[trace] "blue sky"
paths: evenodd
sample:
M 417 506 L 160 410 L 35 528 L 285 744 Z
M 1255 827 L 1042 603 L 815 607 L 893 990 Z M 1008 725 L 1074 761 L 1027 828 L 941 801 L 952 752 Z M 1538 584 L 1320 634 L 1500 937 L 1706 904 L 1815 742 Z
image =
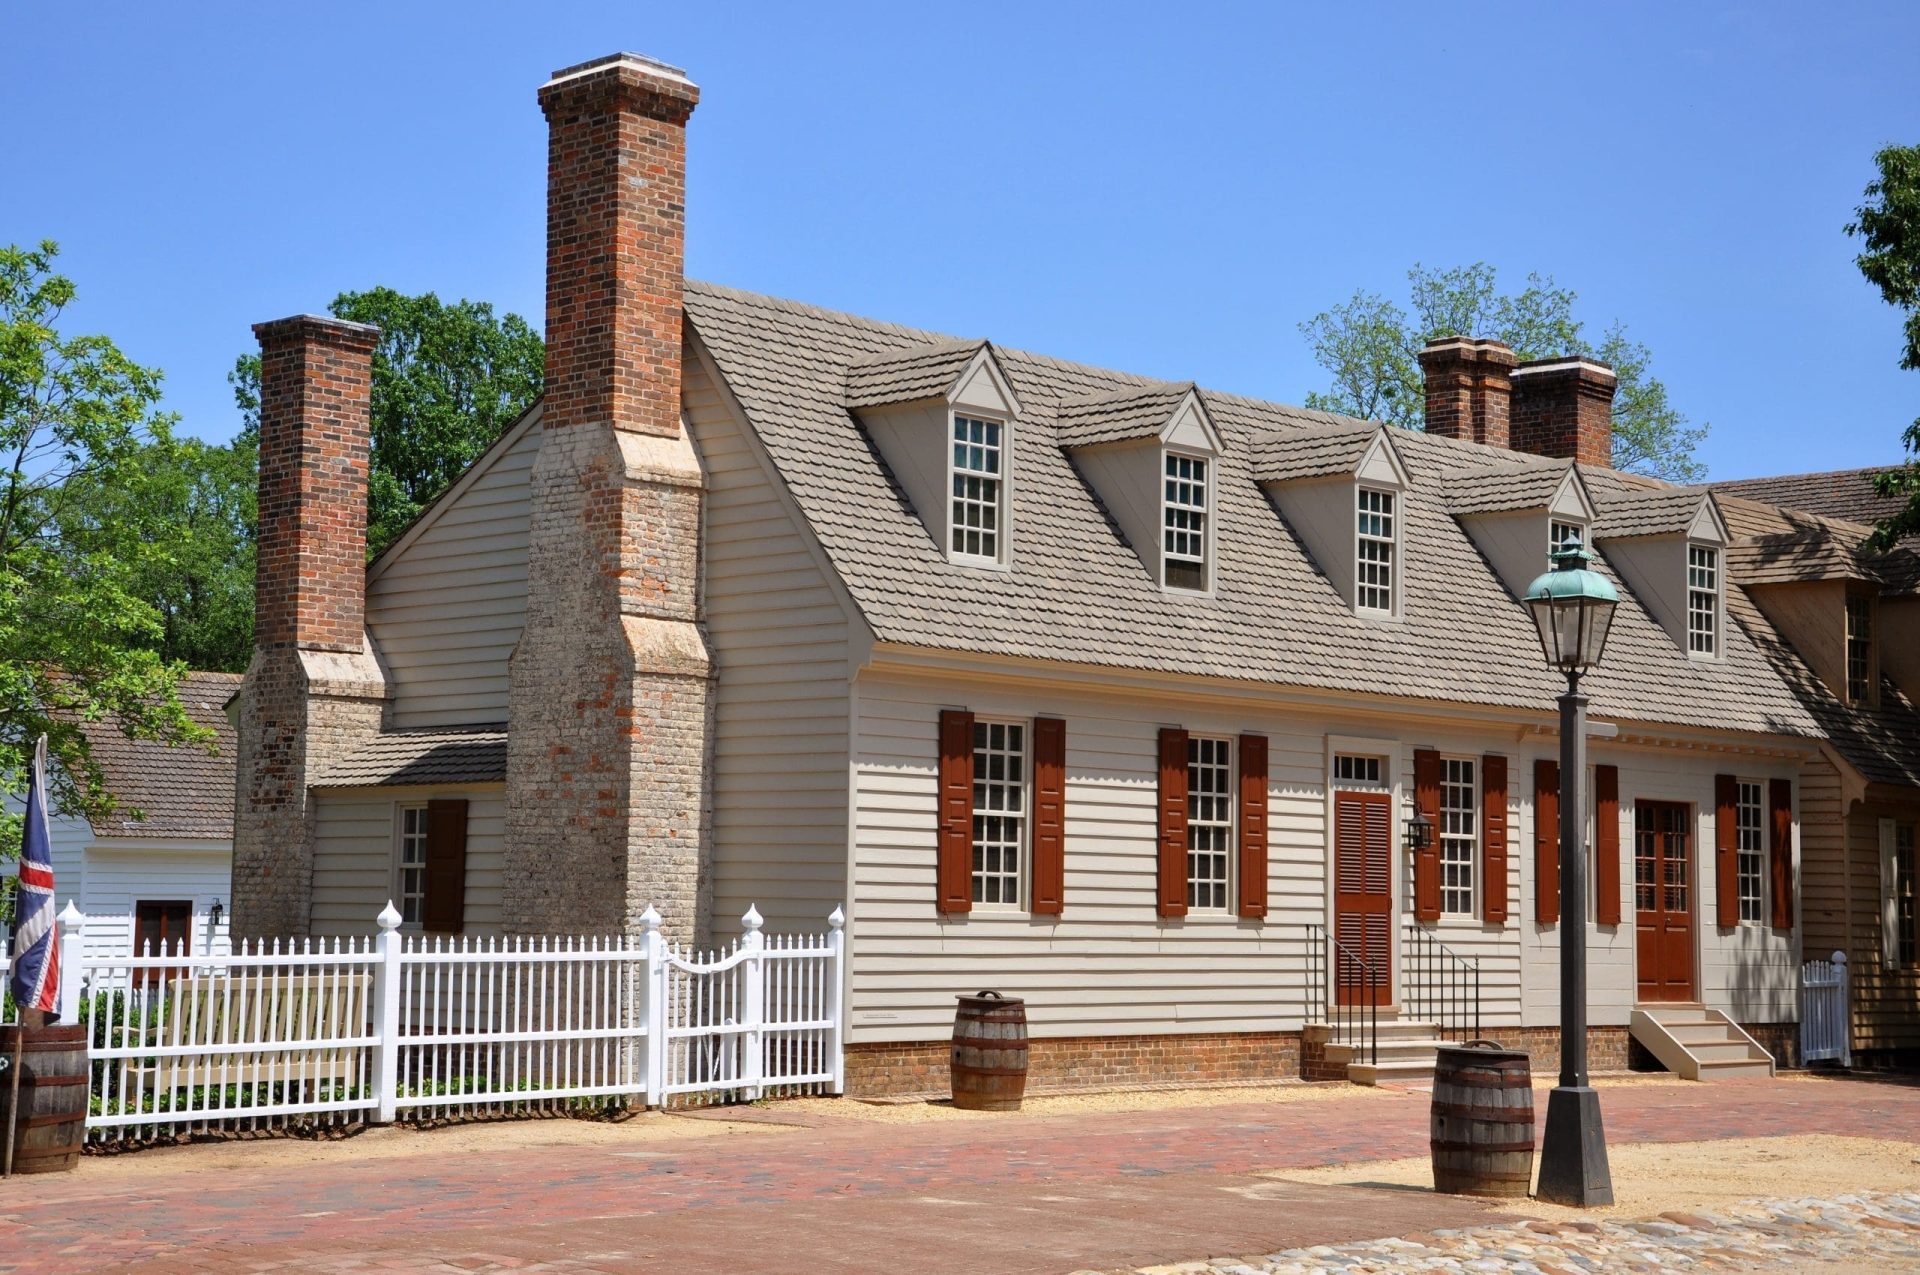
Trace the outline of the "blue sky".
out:
M 14 243 L 53 237 L 82 293 L 70 329 L 102 331 L 167 375 L 167 403 L 191 434 L 224 439 L 237 426 L 224 376 L 257 320 L 322 308 L 337 291 L 377 285 L 483 299 L 542 321 L 544 130 L 533 92 L 554 67 L 627 48 L 686 66 L 705 97 L 691 124 L 689 270 L 696 277 L 1114 367 L 1293 403 L 1325 383 L 1295 325 L 1360 287 L 1400 293 L 1409 264 L 1495 263 L 1510 284 L 1536 269 L 1575 289 L 1591 327 L 1617 318 L 1652 349 L 1677 406 L 1714 429 L 1702 455 L 1719 478 L 1894 460 L 1899 430 L 1920 410 L 1920 374 L 1897 371 L 1898 317 L 1859 277 L 1843 232 L 1880 144 L 1920 142 L 1920 5 L 1549 6 L 1502 29 L 1492 11 L 1426 5 L 463 4 L 390 0 L 380 5 L 27 5 L 10 14 L 0 58 L 0 233 Z

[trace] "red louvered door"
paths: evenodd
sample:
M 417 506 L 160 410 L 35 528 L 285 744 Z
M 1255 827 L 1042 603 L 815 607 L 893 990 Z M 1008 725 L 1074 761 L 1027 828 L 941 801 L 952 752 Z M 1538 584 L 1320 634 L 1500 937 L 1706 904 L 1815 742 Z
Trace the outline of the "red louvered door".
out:
M 1334 937 L 1347 953 L 1372 967 L 1377 976 L 1373 998 L 1375 1004 L 1391 1004 L 1392 876 L 1391 795 L 1383 792 L 1335 792 L 1335 862 Z M 1349 965 L 1343 978 L 1338 972 L 1343 962 L 1336 956 L 1336 992 L 1338 1004 L 1361 1004 L 1368 999 L 1365 986 L 1355 986 L 1361 975 Z

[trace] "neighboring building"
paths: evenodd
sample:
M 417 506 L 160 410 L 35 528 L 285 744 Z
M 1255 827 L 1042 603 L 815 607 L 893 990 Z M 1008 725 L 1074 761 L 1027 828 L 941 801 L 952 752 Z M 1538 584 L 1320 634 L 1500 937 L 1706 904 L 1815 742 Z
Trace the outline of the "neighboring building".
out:
M 1893 465 L 1876 467 L 1713 482 L 1710 486 L 1714 491 L 1785 509 L 1870 526 L 1894 516 L 1905 505 L 1902 497 L 1881 495 L 1874 486 L 1875 477 L 1899 467 Z
M 1606 662 L 1585 687 L 1617 733 L 1592 748 L 1593 895 L 1569 908 L 1589 926 L 1596 1063 L 1624 1064 L 1630 1019 L 1696 1003 L 1725 1013 L 1787 1056 L 1812 891 L 1864 798 L 1907 812 L 1920 797 L 1920 686 L 1881 642 L 1871 705 L 1836 695 L 1744 576 L 1748 543 L 1776 511 L 1611 471 L 1612 371 L 1582 358 L 1519 364 L 1498 342 L 1447 340 L 1425 350 L 1428 433 L 1416 433 L 1078 365 L 683 280 L 684 139 L 697 92 L 679 71 L 628 54 L 560 72 L 540 93 L 550 126 L 547 393 L 407 534 L 363 569 L 370 329 L 310 316 L 263 324 L 259 647 L 241 699 L 234 916 L 243 932 L 364 933 L 390 897 L 414 928 L 475 933 L 633 930 L 653 903 L 678 939 L 724 938 L 752 903 L 777 927 L 812 928 L 841 903 L 850 916 L 849 1073 L 856 1090 L 920 1089 L 943 1067 L 955 995 L 988 986 L 1028 999 L 1041 1078 L 1263 1077 L 1314 1068 L 1323 1003 L 1361 994 L 1324 976 L 1329 933 L 1380 979 L 1380 1000 L 1414 1018 L 1447 959 L 1477 961 L 1482 1029 L 1554 1062 L 1561 912 L 1554 853 L 1558 692 L 1518 596 L 1567 536 L 1595 544 L 1623 597 Z M 1810 599 L 1806 633 L 1840 631 L 1839 595 Z M 1914 596 L 1876 564 L 1882 616 Z M 1426 850 L 1404 844 L 1415 813 L 1438 829 Z
M 191 719 L 215 732 L 215 753 L 200 747 L 129 738 L 111 716 L 82 727 L 118 809 L 98 821 L 56 811 L 51 832 L 58 908 L 74 902 L 87 917 L 84 941 L 89 955 L 125 955 L 147 945 L 189 945 L 190 952 L 226 952 L 232 850 L 235 737 L 224 708 L 241 684 L 239 675 L 193 671 L 183 678 L 177 692 Z

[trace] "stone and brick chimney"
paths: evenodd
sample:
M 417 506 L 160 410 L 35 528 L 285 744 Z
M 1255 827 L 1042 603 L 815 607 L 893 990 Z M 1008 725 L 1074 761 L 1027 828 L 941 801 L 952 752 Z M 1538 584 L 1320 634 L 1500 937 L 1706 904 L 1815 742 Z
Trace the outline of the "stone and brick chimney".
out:
M 1518 361 L 1510 348 L 1500 341 L 1455 336 L 1429 342 L 1418 354 L 1425 381 L 1425 429 L 1430 433 L 1500 447 L 1509 447 L 1510 373 Z
M 1612 467 L 1612 405 L 1617 379 L 1606 363 L 1583 357 L 1564 357 L 1519 363 L 1511 349 L 1498 340 L 1450 337 L 1429 342 L 1418 354 L 1425 382 L 1425 427 L 1427 432 L 1543 456 L 1574 459 L 1584 464 Z
M 304 315 L 255 325 L 261 356 L 255 651 L 241 691 L 238 731 L 232 927 L 236 935 L 304 934 L 309 929 L 313 839 L 306 791 L 316 777 L 379 730 L 386 688 L 366 641 L 364 626 L 371 353 L 379 332 L 366 325 Z
M 505 924 L 519 933 L 635 931 L 648 904 L 658 908 L 675 938 L 704 935 L 709 828 L 710 666 L 698 595 L 703 477 L 681 422 L 686 126 L 699 92 L 680 70 L 633 54 L 618 54 L 556 72 L 538 96 L 549 126 L 546 376 L 541 443 L 532 474 L 527 620 L 510 665 Z
M 1608 364 L 1581 356 L 1530 361 L 1519 365 L 1512 374 L 1511 444 L 1514 449 L 1544 456 L 1569 458 L 1586 465 L 1612 467 L 1612 408 L 1618 380 Z

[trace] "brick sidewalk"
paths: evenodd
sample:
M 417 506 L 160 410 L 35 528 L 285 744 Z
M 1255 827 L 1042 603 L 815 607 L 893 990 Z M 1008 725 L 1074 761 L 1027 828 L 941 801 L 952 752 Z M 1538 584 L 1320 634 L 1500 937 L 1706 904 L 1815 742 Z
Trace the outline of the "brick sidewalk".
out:
M 420 1154 L 356 1159 L 350 1140 L 328 1149 L 338 1161 L 219 1174 L 190 1169 L 196 1151 L 167 1151 L 186 1169 L 177 1176 L 17 1178 L 0 1191 L 0 1269 L 298 1270 L 441 1269 L 659 1270 L 1052 1272 L 1145 1265 L 1203 1253 L 1257 1252 L 1498 1220 L 1479 1202 L 1272 1182 L 1253 1171 L 1424 1154 L 1428 1135 L 1425 1094 L 1403 1098 L 1256 1103 L 1129 1113 L 896 1125 L 827 1118 L 791 1134 L 539 1149 L 506 1159 L 479 1151 L 437 1155 L 431 1134 L 418 1134 Z M 1821 1133 L 1920 1139 L 1920 1087 L 1836 1080 L 1617 1088 L 1603 1091 L 1610 1139 L 1618 1143 Z

